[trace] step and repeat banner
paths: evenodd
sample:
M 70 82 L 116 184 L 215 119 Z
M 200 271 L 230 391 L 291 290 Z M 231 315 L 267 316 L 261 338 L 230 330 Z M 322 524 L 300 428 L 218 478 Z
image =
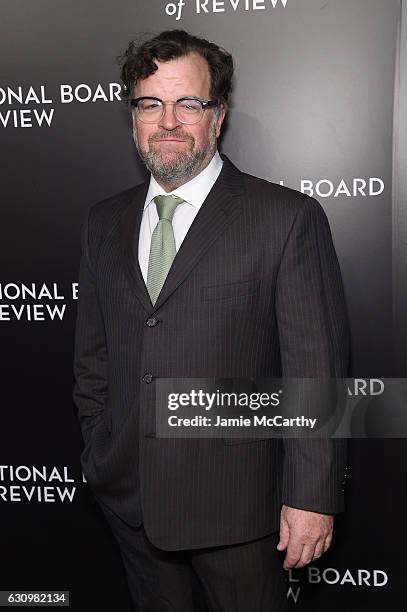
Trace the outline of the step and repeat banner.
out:
M 404 273 L 407 215 L 405 200 L 406 121 L 402 110 L 407 98 L 403 70 L 407 65 L 405 4 L 397 0 L 128 0 L 51 1 L 1 0 L 0 40 L 1 238 L 0 310 L 2 405 L 0 440 L 0 498 L 2 557 L 0 590 L 69 590 L 71 608 L 78 611 L 131 610 L 118 550 L 81 473 L 79 458 L 83 445 L 72 397 L 72 367 L 80 250 L 80 228 L 90 205 L 141 182 L 145 176 L 132 139 L 130 112 L 120 97 L 118 57 L 131 39 L 178 27 L 217 42 L 235 56 L 236 72 L 230 113 L 219 146 L 241 170 L 317 197 L 328 216 L 343 275 L 352 331 L 352 377 L 404 377 L 406 327 L 403 306 L 407 292 Z M 397 609 L 404 597 L 406 530 L 405 439 L 354 439 L 351 446 L 351 470 L 347 485 L 347 512 L 336 519 L 334 544 L 328 553 L 307 568 L 287 573 L 287 595 L 293 609 L 320 611 Z

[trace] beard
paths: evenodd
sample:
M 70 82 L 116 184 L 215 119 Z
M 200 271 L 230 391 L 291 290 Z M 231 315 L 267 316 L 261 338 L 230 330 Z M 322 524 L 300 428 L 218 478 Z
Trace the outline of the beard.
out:
M 209 162 L 216 149 L 216 133 L 215 129 L 216 117 L 214 117 L 215 120 L 211 122 L 207 140 L 200 147 L 196 148 L 196 140 L 192 135 L 178 131 L 162 131 L 148 137 L 148 149 L 143 149 L 138 142 L 137 130 L 134 130 L 134 139 L 138 153 L 140 157 L 156 180 L 163 183 L 172 184 L 183 184 L 198 174 Z M 164 152 L 158 148 L 154 144 L 158 139 L 172 137 L 186 140 L 189 144 L 188 148 L 184 151 Z

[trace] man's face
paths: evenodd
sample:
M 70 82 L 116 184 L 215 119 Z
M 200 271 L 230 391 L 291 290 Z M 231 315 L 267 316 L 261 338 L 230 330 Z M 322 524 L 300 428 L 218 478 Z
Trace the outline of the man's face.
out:
M 199 123 L 191 125 L 182 124 L 175 116 L 173 105 L 167 105 L 162 119 L 156 124 L 148 124 L 140 122 L 134 109 L 133 114 L 133 137 L 140 156 L 153 175 L 160 183 L 171 186 L 183 184 L 198 174 L 208 164 L 216 149 L 216 143 L 225 114 L 223 107 L 217 109 L 218 113 L 213 109 L 206 109 Z M 166 62 L 155 62 L 158 67 L 155 73 L 137 83 L 134 89 L 134 97 L 148 96 L 157 97 L 164 101 L 174 102 L 181 97 L 190 96 L 198 97 L 206 100 L 210 99 L 210 75 L 207 61 L 197 54 L 191 53 L 187 56 Z

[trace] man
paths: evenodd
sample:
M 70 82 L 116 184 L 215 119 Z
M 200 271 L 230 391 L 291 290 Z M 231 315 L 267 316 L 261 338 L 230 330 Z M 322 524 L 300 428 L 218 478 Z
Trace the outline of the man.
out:
M 232 56 L 216 45 L 180 30 L 166 31 L 138 47 L 132 42 L 123 57 L 122 74 L 126 95 L 131 101 L 134 139 L 139 155 L 151 173 L 150 181 L 93 206 L 84 224 L 75 351 L 76 400 L 85 444 L 81 459 L 84 473 L 118 541 L 136 610 L 191 612 L 200 601 L 210 611 L 279 611 L 286 608 L 283 568 L 302 567 L 328 550 L 332 537 L 333 515 L 343 510 L 344 443 L 328 439 L 162 439 L 155 435 L 155 388 L 159 378 L 345 377 L 348 346 L 346 317 L 340 273 L 326 217 L 317 201 L 296 191 L 241 173 L 216 147 L 228 106 L 233 70 Z

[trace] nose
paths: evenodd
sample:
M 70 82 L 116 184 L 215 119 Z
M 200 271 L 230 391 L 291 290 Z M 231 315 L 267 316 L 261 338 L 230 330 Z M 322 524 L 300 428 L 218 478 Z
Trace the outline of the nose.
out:
M 162 117 L 159 123 L 160 127 L 168 130 L 172 130 L 180 126 L 181 124 L 177 118 L 175 114 L 175 104 L 164 104 L 164 112 Z

